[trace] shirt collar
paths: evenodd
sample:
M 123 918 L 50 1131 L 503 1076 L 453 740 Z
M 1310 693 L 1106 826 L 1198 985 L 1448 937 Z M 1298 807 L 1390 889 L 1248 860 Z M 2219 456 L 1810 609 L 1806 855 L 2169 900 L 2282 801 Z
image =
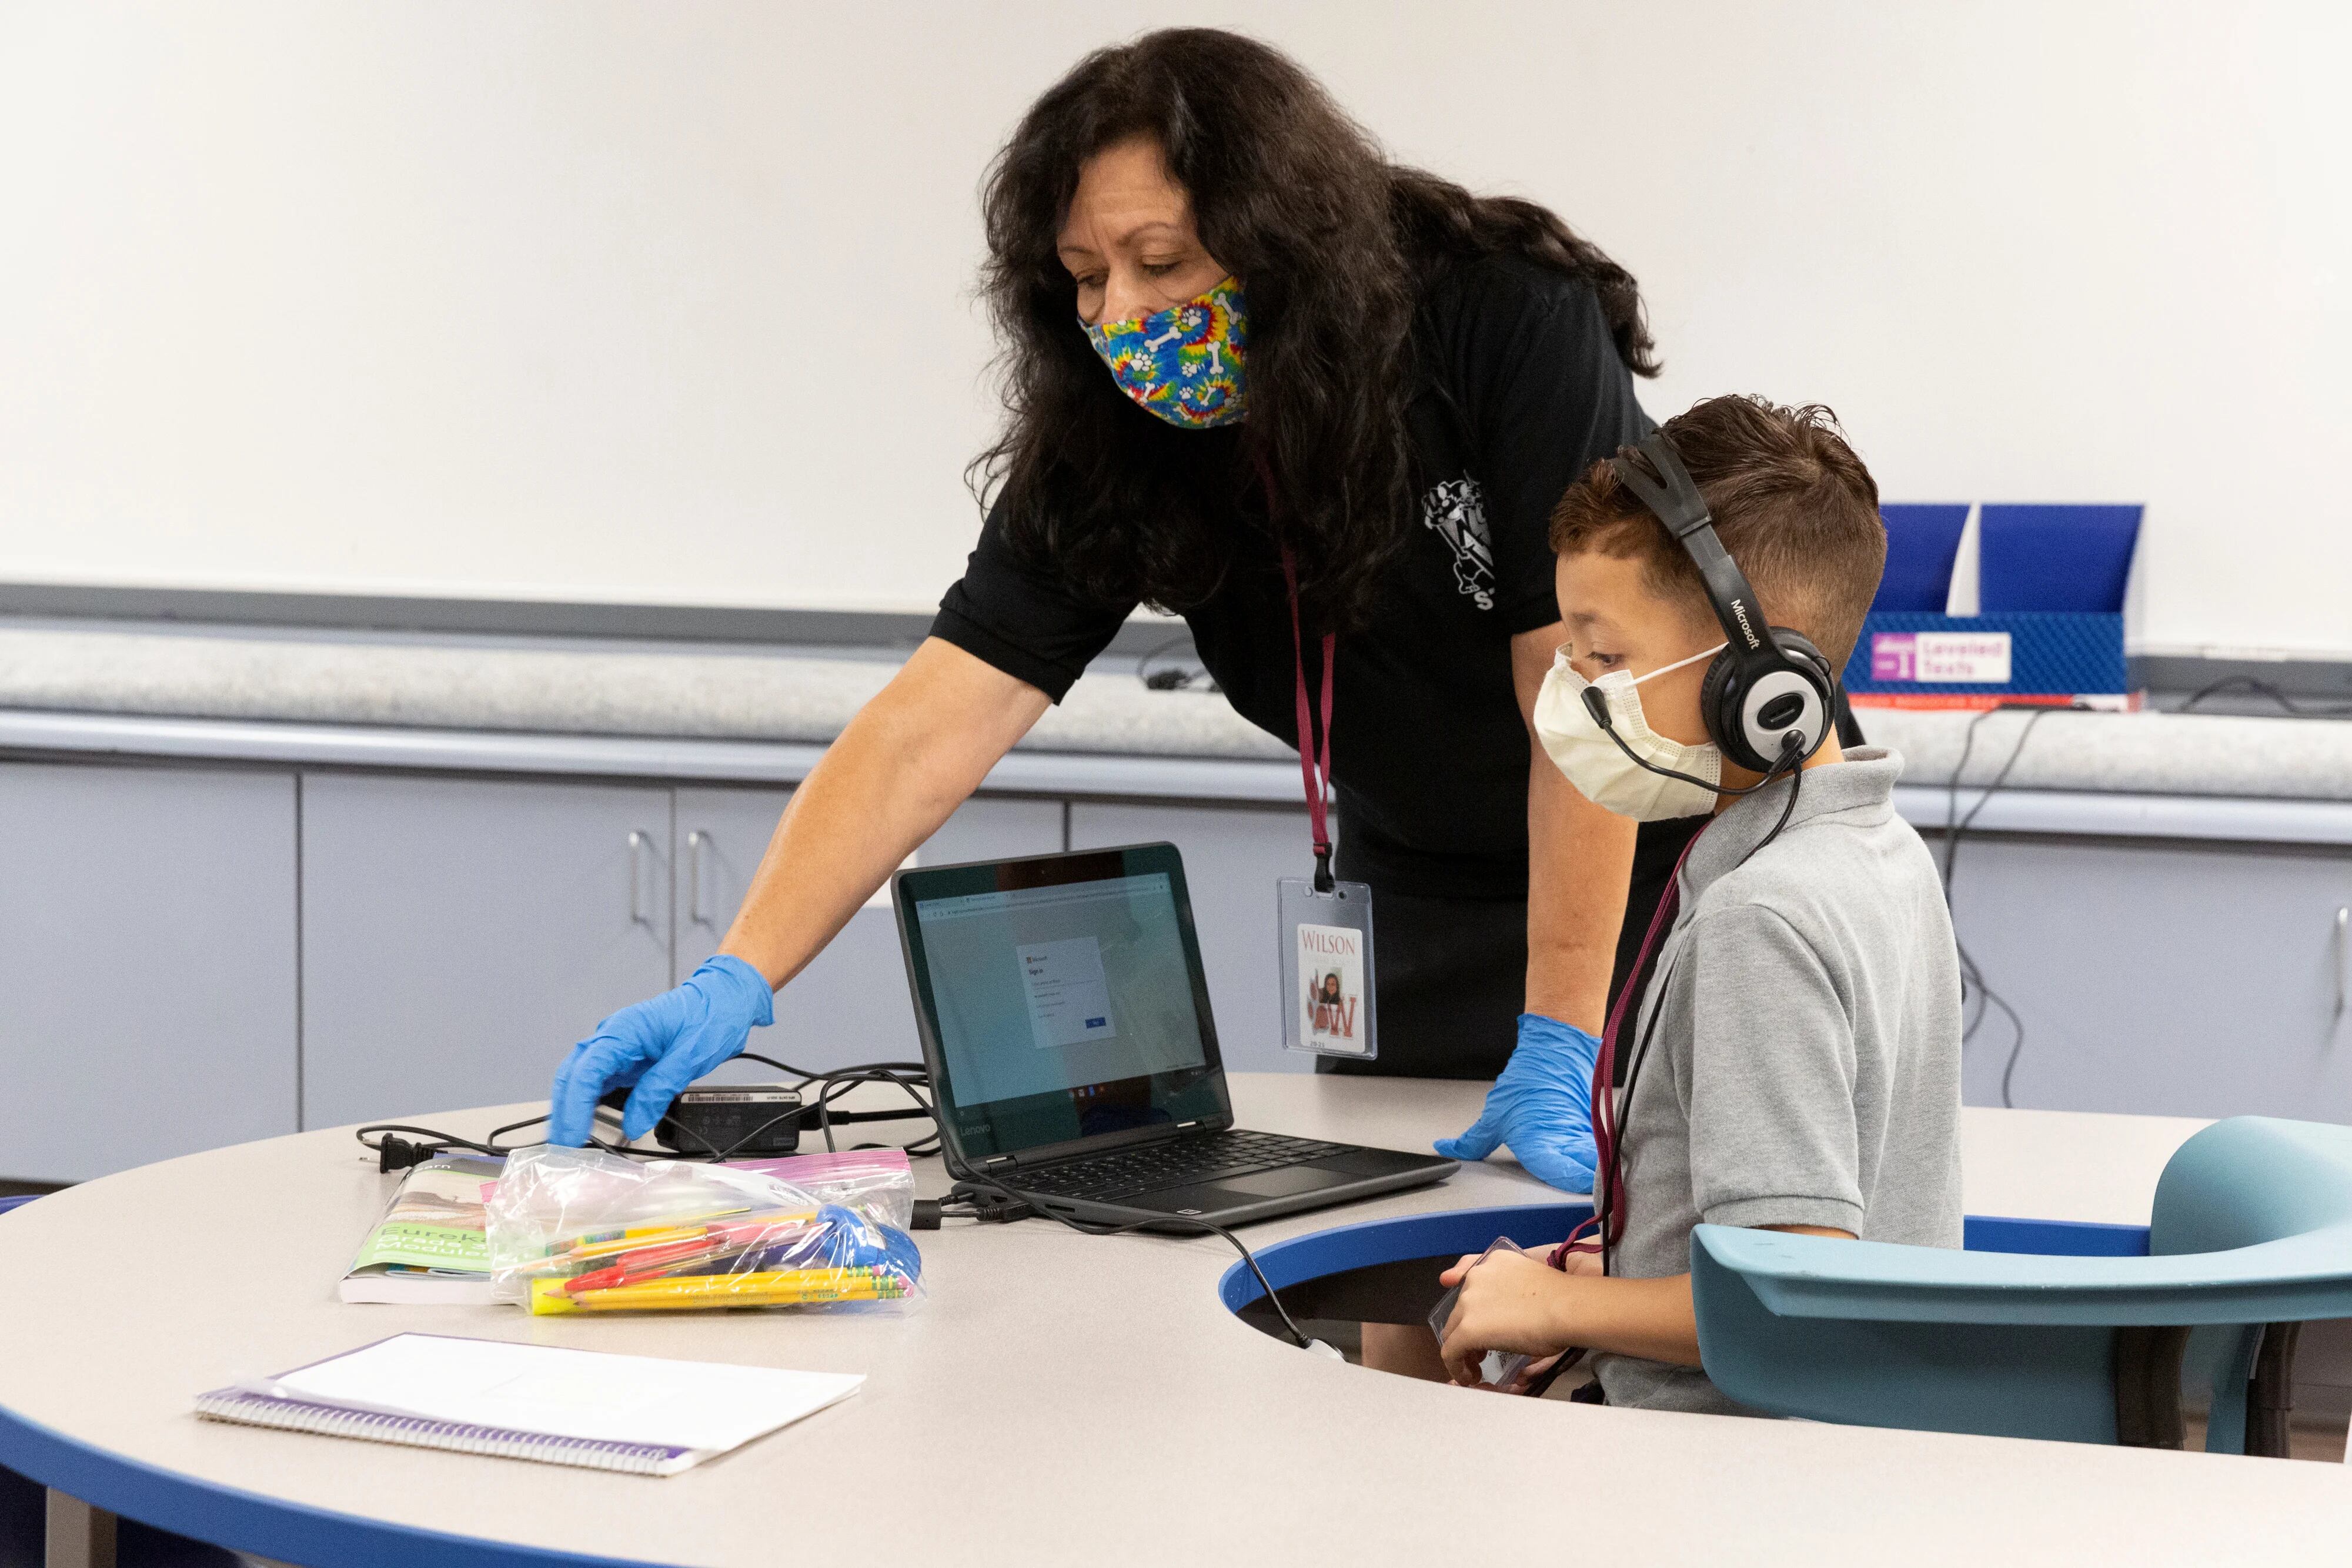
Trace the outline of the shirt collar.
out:
M 1811 823 L 1831 820 L 1859 827 L 1876 826 L 1893 817 L 1892 790 L 1904 765 L 1900 753 L 1885 747 L 1855 747 L 1846 751 L 1843 762 L 1803 771 L 1799 780 L 1782 780 L 1738 799 L 1702 831 L 1684 865 L 1682 894 L 1685 910 L 1713 883 L 1739 865 L 1772 831 L 1785 808 L 1790 810 L 1782 840 Z M 1796 803 L 1789 809 L 1789 791 L 1793 782 L 1800 785 Z

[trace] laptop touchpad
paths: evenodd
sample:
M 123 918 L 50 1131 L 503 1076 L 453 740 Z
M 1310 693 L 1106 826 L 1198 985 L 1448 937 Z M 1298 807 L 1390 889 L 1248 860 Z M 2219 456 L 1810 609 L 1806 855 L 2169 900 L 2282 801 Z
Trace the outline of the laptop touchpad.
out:
M 1294 1166 L 1235 1176 L 1219 1178 L 1213 1184 L 1220 1191 L 1254 1197 L 1277 1197 L 1334 1186 L 1340 1179 L 1328 1171 L 1311 1166 Z

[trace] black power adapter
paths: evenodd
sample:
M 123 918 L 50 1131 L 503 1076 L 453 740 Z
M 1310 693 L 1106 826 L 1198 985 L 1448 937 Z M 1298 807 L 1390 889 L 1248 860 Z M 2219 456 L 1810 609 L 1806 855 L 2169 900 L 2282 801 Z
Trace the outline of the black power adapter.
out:
M 761 1157 L 793 1154 L 799 1146 L 803 1100 L 798 1091 L 778 1083 L 721 1087 L 690 1087 L 679 1092 L 653 1134 L 657 1143 L 674 1152 L 691 1155 L 724 1152 L 731 1156 Z
M 798 1148 L 804 1113 L 803 1095 L 796 1090 L 779 1083 L 690 1087 L 679 1092 L 652 1134 L 662 1148 L 690 1156 L 764 1157 L 794 1154 Z M 625 1104 L 630 1091 L 624 1087 L 605 1095 L 603 1103 L 615 1110 Z

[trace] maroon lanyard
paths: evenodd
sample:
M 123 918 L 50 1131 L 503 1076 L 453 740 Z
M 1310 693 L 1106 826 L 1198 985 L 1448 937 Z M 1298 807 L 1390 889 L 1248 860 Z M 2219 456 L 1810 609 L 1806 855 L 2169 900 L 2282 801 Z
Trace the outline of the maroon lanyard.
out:
M 1620 1034 L 1631 1011 L 1638 1015 L 1637 993 L 1644 988 L 1641 976 L 1663 934 L 1670 927 L 1679 906 L 1682 871 L 1693 849 L 1704 835 L 1704 828 L 1685 843 L 1658 903 L 1637 957 L 1609 1018 L 1595 1064 L 1591 1102 L 1604 1241 L 1612 1246 L 1622 1238 L 1626 1221 L 1622 1177 L 1618 1157 L 1622 1127 L 1613 1098 L 1615 1053 Z
M 1320 759 L 1313 749 L 1308 695 L 1303 660 L 1303 640 L 1297 598 L 1296 570 L 1291 550 L 1286 545 L 1282 550 L 1282 564 L 1288 594 L 1294 648 L 1296 715 L 1302 779 L 1307 803 L 1316 863 L 1315 890 L 1328 894 L 1334 886 L 1330 864 L 1332 852 L 1328 818 L 1336 635 L 1327 632 L 1321 641 L 1320 720 Z
M 1621 1127 L 1613 1098 L 1616 1045 L 1630 1009 L 1636 1008 L 1643 971 L 1663 933 L 1670 926 L 1679 905 L 1681 872 L 1704 828 L 1685 844 L 1656 906 L 1637 956 L 1608 1019 L 1594 1064 L 1590 1100 L 1590 1114 L 1595 1143 L 1595 1212 L 1546 1259 L 1554 1269 L 1564 1268 L 1568 1253 L 1592 1249 L 1592 1243 L 1585 1239 L 1589 1230 L 1600 1230 L 1602 1255 L 1621 1239 L 1626 1223 L 1624 1195 L 1618 1158 Z
M 1330 866 L 1332 848 L 1328 828 L 1328 810 L 1336 633 L 1327 632 L 1322 636 L 1319 713 L 1320 752 L 1318 757 L 1303 657 L 1303 636 L 1294 555 L 1286 542 L 1280 551 L 1293 637 L 1297 744 L 1316 862 L 1314 891 L 1329 894 L 1335 885 Z M 1276 513 L 1276 491 L 1269 466 L 1262 455 L 1257 460 L 1258 473 L 1265 491 L 1270 518 Z

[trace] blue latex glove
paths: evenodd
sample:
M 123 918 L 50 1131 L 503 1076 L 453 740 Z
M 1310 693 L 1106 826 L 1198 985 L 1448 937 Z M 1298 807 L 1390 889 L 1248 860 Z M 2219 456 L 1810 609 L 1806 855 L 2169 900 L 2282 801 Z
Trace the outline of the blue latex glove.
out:
M 1484 1160 L 1500 1145 L 1507 1145 L 1525 1169 L 1553 1187 L 1580 1194 L 1591 1192 L 1597 1156 L 1591 1122 L 1591 1081 L 1601 1041 L 1581 1030 L 1541 1015 L 1521 1014 L 1517 1047 L 1486 1099 L 1480 1118 L 1462 1134 L 1433 1145 L 1440 1155 L 1467 1161 Z
M 588 1142 L 599 1098 L 614 1086 L 635 1086 L 624 1108 L 624 1134 L 632 1141 L 652 1131 L 677 1092 L 745 1049 L 750 1029 L 772 1022 L 772 992 L 762 975 L 740 958 L 721 955 L 707 959 L 682 986 L 625 1009 L 601 1021 L 593 1034 L 574 1046 L 553 1080 L 548 1128 L 550 1144 L 578 1146 Z

